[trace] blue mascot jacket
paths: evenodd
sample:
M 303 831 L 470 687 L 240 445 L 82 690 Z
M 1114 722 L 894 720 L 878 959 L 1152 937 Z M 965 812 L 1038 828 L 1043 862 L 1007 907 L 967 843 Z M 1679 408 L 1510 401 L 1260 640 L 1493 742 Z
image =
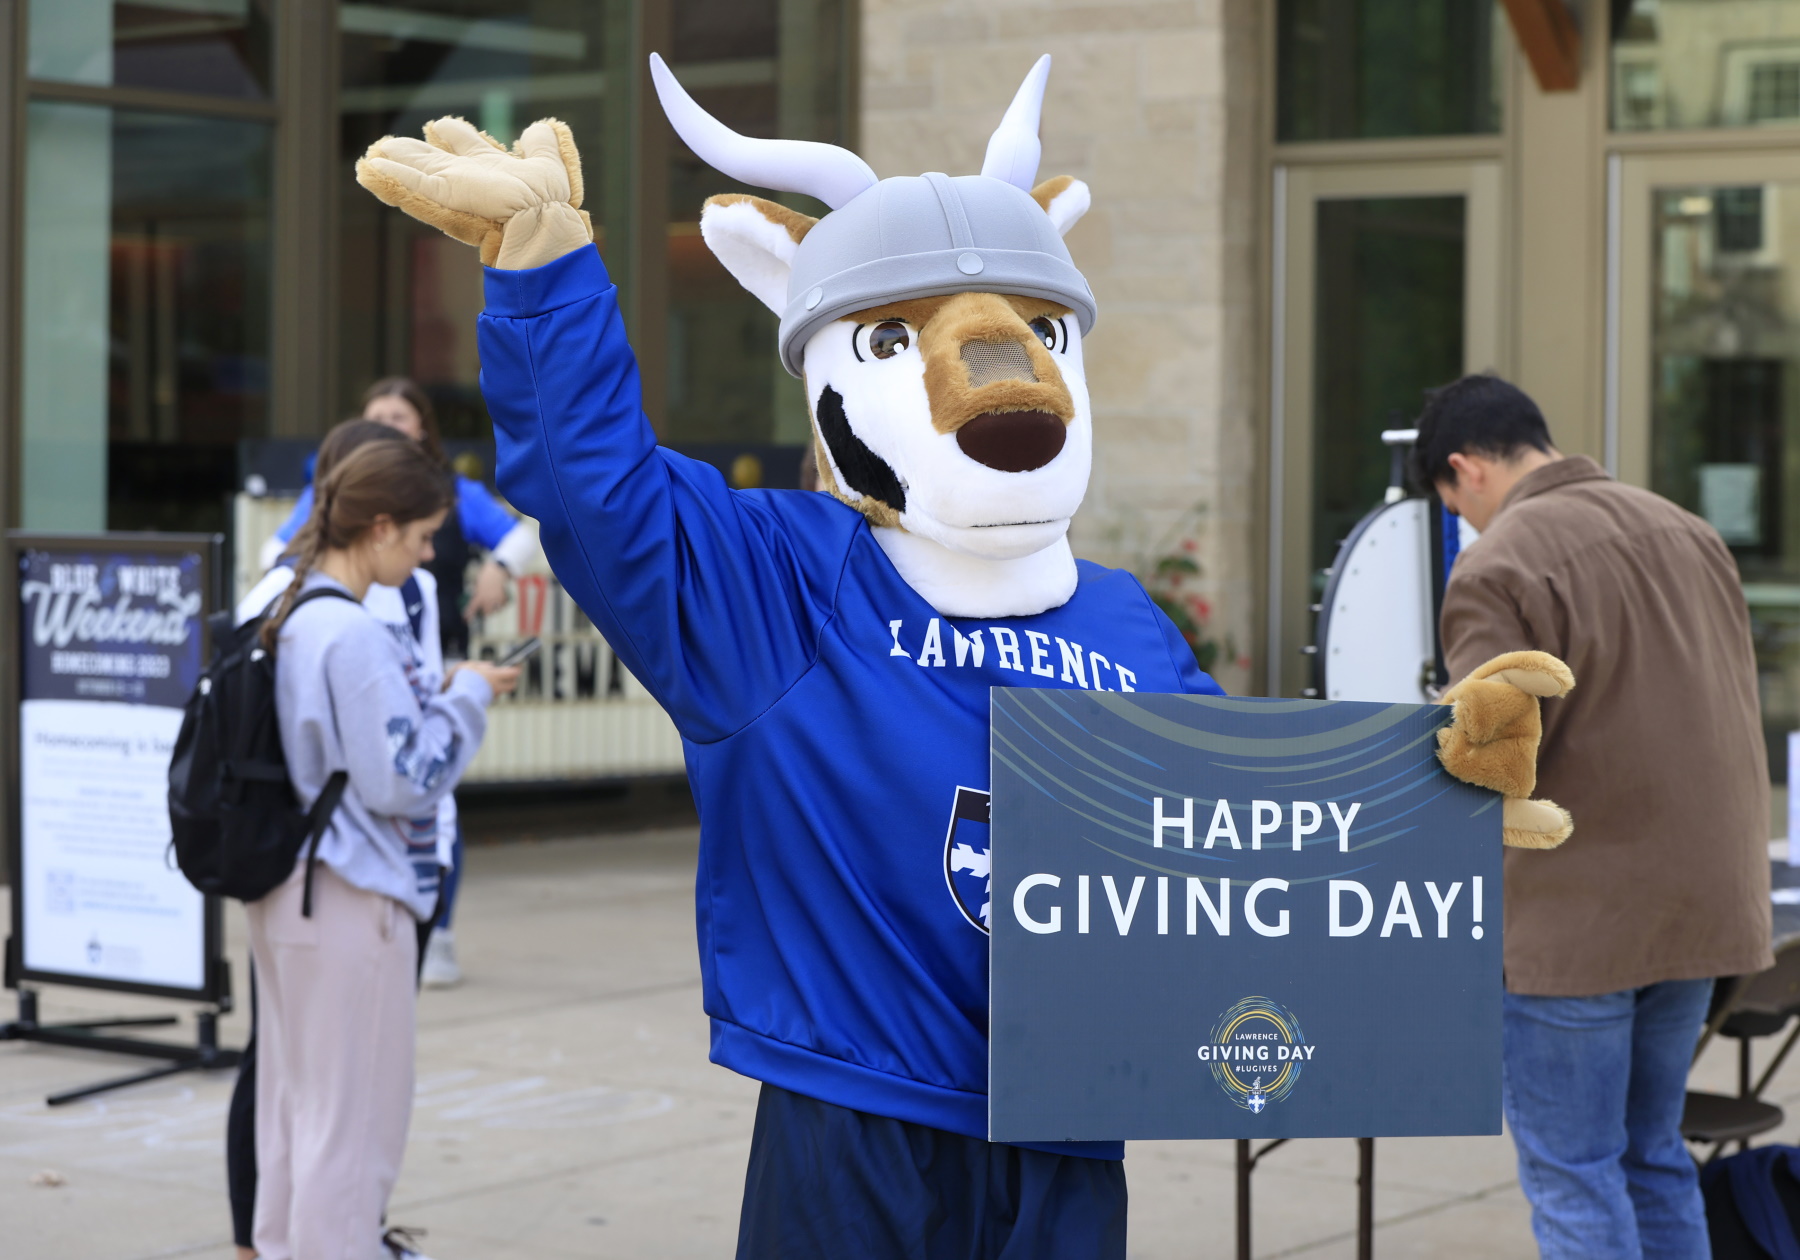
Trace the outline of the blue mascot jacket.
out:
M 990 620 L 941 617 L 901 579 L 858 512 L 823 493 L 731 490 L 715 468 L 660 448 L 641 411 L 639 379 L 610 279 L 596 250 L 582 249 L 533 271 L 488 270 L 480 332 L 481 384 L 496 424 L 498 485 L 513 504 L 540 522 L 543 545 L 560 580 L 678 726 L 702 829 L 696 892 L 700 960 L 715 1063 L 830 1103 L 977 1137 L 986 1137 L 988 939 L 984 932 L 986 853 L 946 848 L 959 788 L 988 788 L 989 692 L 993 686 L 1220 693 L 1133 576 L 1081 561 L 1077 591 L 1065 605 L 1037 616 Z M 1083 1143 L 1043 1148 L 1118 1159 L 1120 1143 Z

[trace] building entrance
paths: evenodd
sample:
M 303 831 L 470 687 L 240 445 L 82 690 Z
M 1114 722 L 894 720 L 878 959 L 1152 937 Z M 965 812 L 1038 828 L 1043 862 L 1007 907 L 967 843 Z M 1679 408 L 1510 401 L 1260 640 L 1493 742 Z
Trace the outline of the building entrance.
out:
M 1382 496 L 1390 467 L 1380 431 L 1411 424 L 1426 391 L 1469 371 L 1500 367 L 1501 294 L 1500 169 L 1497 161 L 1422 161 L 1275 168 L 1276 208 L 1270 547 L 1270 691 L 1297 696 L 1311 675 L 1300 648 L 1313 641 L 1314 605 L 1319 601 L 1338 542 Z

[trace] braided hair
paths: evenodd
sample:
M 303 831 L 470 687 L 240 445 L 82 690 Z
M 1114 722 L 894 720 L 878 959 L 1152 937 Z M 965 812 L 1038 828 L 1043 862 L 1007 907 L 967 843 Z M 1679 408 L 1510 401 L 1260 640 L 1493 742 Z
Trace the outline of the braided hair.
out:
M 342 456 L 317 480 L 313 510 L 292 544 L 294 577 L 261 629 L 261 641 L 271 650 L 305 583 L 328 551 L 349 548 L 366 536 L 380 516 L 402 526 L 450 508 L 455 494 L 447 472 L 418 444 L 408 441 L 367 441 Z

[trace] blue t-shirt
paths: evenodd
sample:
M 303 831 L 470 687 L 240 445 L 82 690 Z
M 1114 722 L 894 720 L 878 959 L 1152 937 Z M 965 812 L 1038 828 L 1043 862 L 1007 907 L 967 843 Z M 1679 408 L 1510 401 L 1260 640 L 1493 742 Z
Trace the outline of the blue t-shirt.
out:
M 582 249 L 534 271 L 487 271 L 487 308 L 479 323 L 483 390 L 496 423 L 499 483 L 509 499 L 534 518 L 556 574 L 678 726 L 703 830 L 696 893 L 700 955 L 714 1062 L 823 1101 L 983 1138 L 986 1134 L 988 937 L 952 891 L 946 844 L 958 787 L 987 789 L 990 687 L 1001 686 L 1218 693 L 1177 632 L 1131 575 L 1081 562 L 1077 592 L 1063 607 L 1029 618 L 943 618 L 899 576 L 859 513 L 823 493 L 730 490 L 718 470 L 660 448 L 640 410 L 638 376 L 610 281 L 596 250 Z M 1118 1159 L 1120 1143 L 1082 1143 L 1044 1148 Z
M 459 474 L 455 477 L 457 514 L 464 536 L 473 544 L 491 551 L 519 523 L 495 498 L 483 483 Z M 314 487 L 310 482 L 302 490 L 289 517 L 275 532 L 283 542 L 290 542 L 311 514 L 314 498 Z

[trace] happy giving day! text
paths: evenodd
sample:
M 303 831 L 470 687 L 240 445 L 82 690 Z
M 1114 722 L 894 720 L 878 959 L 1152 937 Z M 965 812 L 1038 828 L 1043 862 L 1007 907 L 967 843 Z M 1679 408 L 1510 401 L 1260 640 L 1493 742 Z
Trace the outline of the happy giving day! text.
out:
M 1290 881 L 1278 878 L 1243 880 L 1176 877 L 1177 914 L 1184 919 L 1186 935 L 1199 935 L 1202 916 L 1217 936 L 1231 935 L 1233 882 L 1242 887 L 1240 907 L 1242 921 L 1253 933 L 1274 938 L 1291 934 Z M 1469 896 L 1462 899 L 1465 882 L 1421 881 L 1423 895 L 1416 900 L 1407 880 L 1393 882 L 1378 932 L 1380 938 L 1449 939 L 1452 918 L 1464 916 L 1474 940 L 1483 938 L 1483 878 L 1475 875 L 1467 881 Z M 1350 852 L 1350 830 L 1362 804 L 1291 802 L 1285 809 L 1277 801 L 1250 801 L 1249 849 L 1262 850 L 1264 837 L 1290 838 L 1293 851 L 1300 851 L 1307 837 L 1322 831 L 1327 809 L 1336 828 L 1339 852 Z M 1154 919 L 1156 934 L 1171 934 L 1171 877 L 1154 876 L 1153 911 L 1140 920 L 1139 908 L 1151 876 L 1115 877 L 1109 873 L 1098 880 L 1113 927 L 1120 936 L 1130 935 L 1134 924 Z M 1012 907 L 1018 925 L 1037 935 L 1057 934 L 1064 930 L 1065 880 L 1060 875 L 1040 871 L 1026 876 L 1013 888 Z M 1328 936 L 1359 937 L 1375 926 L 1377 897 L 1368 885 L 1356 880 L 1328 879 L 1322 889 L 1310 882 L 1306 891 L 1322 891 Z M 1181 811 L 1168 810 L 1162 797 L 1153 798 L 1152 843 L 1161 849 L 1168 833 L 1179 832 L 1185 849 L 1196 848 L 1194 799 L 1185 799 Z M 1228 799 L 1219 799 L 1200 848 L 1211 849 L 1221 843 L 1240 850 L 1245 845 Z M 1073 931 L 1090 934 L 1095 916 L 1094 877 L 1083 873 L 1073 877 Z

